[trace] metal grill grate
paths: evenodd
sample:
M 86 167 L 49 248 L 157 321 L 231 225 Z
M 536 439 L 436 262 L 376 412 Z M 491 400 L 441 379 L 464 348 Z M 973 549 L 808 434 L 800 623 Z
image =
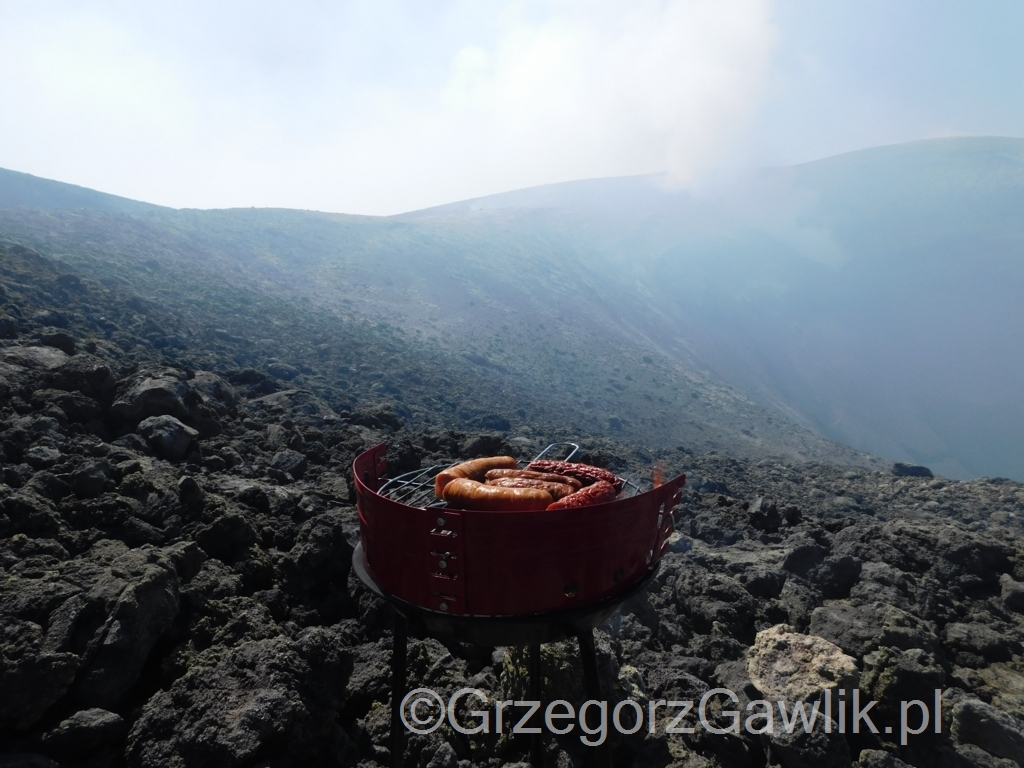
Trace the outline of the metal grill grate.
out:
M 447 506 L 446 502 L 436 499 L 434 495 L 434 479 L 439 472 L 449 467 L 459 464 L 463 460 L 456 460 L 412 471 L 389 480 L 379 489 L 378 494 L 390 499 L 410 506 L 422 508 L 443 508 Z M 571 442 L 559 442 L 551 444 L 530 461 L 542 459 L 553 459 L 560 448 L 564 451 L 571 447 L 567 454 L 556 460 L 571 461 L 579 450 L 579 445 Z M 638 484 L 628 479 L 623 478 L 624 484 L 619 498 L 628 498 L 643 492 Z M 524 466 L 530 462 L 519 462 Z

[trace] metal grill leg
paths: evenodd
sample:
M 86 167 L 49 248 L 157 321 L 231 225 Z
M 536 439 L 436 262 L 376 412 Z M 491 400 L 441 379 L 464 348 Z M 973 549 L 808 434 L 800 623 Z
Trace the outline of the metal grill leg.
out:
M 393 650 L 391 670 L 392 674 L 391 721 L 390 732 L 391 768 L 402 768 L 404 753 L 404 727 L 401 721 L 400 712 L 401 703 L 406 693 L 407 681 L 406 677 L 407 665 L 407 619 L 400 614 L 396 614 L 395 625 L 393 639 Z
M 529 650 L 530 695 L 532 701 L 540 701 L 542 680 L 541 669 L 540 645 L 530 645 Z M 531 736 L 530 753 L 531 765 L 535 768 L 543 768 L 543 753 L 540 733 L 533 733 Z
M 602 700 L 595 645 L 593 635 L 593 630 L 587 630 L 577 634 L 581 660 L 583 669 L 586 692 L 589 699 L 598 701 Z M 608 742 L 606 741 L 601 746 L 596 747 L 595 764 L 601 768 L 612 768 L 612 758 Z

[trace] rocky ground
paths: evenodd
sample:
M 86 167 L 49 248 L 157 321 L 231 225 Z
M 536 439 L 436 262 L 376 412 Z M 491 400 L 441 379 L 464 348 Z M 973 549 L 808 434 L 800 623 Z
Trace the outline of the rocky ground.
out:
M 557 423 L 477 410 L 456 420 L 461 380 L 447 387 L 430 378 L 429 359 L 411 359 L 385 330 L 351 325 L 341 340 L 297 343 L 318 333 L 277 307 L 232 303 L 219 324 L 209 303 L 196 302 L 195 315 L 167 314 L 112 283 L 93 282 L 19 246 L 0 245 L 0 679 L 0 766 L 387 765 L 393 614 L 352 575 L 350 554 L 358 528 L 350 487 L 350 460 L 365 447 L 387 441 L 396 472 L 437 460 L 506 452 L 526 458 L 563 433 Z M 609 700 L 696 700 L 713 687 L 730 688 L 742 698 L 796 701 L 854 688 L 879 703 L 871 714 L 880 732 L 785 733 L 777 719 L 775 733 L 610 734 L 609 744 L 616 766 L 952 767 L 1024 765 L 1024 548 L 1020 543 L 1024 487 L 998 478 L 954 483 L 911 468 L 877 470 L 765 461 L 753 463 L 679 448 L 666 452 L 582 434 L 587 460 L 636 478 L 648 477 L 655 461 L 689 476 L 672 545 L 654 584 L 596 632 L 600 674 Z M 504 699 L 523 691 L 521 650 L 453 645 L 414 635 L 408 646 L 409 684 L 450 693 L 467 685 Z M 523 736 L 463 735 L 446 728 L 407 739 L 405 763 L 423 768 L 493 766 L 526 761 L 530 746 Z M 583 700 L 578 649 L 572 641 L 543 647 L 544 697 Z M 942 690 L 941 734 L 930 728 L 900 745 L 898 701 L 932 701 L 935 688 Z M 575 734 L 544 739 L 547 766 L 587 765 L 594 755 Z

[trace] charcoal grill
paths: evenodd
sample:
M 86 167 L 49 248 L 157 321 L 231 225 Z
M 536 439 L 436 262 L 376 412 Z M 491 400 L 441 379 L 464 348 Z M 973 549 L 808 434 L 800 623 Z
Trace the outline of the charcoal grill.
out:
M 616 612 L 625 600 L 646 588 L 655 575 L 673 529 L 673 511 L 679 500 L 685 474 L 647 490 L 628 480 L 619 498 L 603 504 L 553 511 L 502 512 L 455 509 L 433 497 L 434 475 L 457 462 L 443 463 L 387 479 L 386 443 L 358 455 L 353 464 L 361 537 L 353 555 L 353 569 L 367 587 L 394 606 L 398 614 L 392 665 L 392 765 L 401 765 L 404 738 L 398 708 L 405 685 L 405 653 L 408 624 L 435 638 L 498 646 L 530 646 L 531 693 L 539 700 L 539 645 L 575 636 L 579 640 L 588 696 L 600 699 L 592 629 Z M 535 458 L 573 458 L 580 448 L 576 443 L 554 443 Z M 539 735 L 531 747 L 533 764 L 540 765 Z

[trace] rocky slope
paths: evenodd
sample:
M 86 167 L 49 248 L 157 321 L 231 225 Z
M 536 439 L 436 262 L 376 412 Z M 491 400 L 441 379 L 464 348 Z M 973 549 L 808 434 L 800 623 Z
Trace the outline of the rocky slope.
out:
M 435 460 L 507 452 L 524 457 L 570 432 L 554 412 L 462 412 L 460 395 L 501 385 L 409 344 L 388 329 L 275 301 L 264 294 L 189 283 L 190 313 L 142 297 L 117 280 L 98 281 L 19 245 L 0 245 L 0 670 L 0 766 L 387 765 L 392 613 L 351 574 L 351 547 L 358 530 L 349 481 L 350 459 L 367 446 L 386 441 L 398 472 Z M 587 459 L 634 478 L 648 477 L 655 460 L 690 475 L 671 548 L 654 585 L 596 632 L 600 672 L 608 699 L 686 700 L 725 686 L 745 700 L 815 698 L 823 688 L 854 688 L 879 702 L 872 714 L 880 732 L 791 734 L 714 733 L 609 735 L 616 766 L 785 767 L 1024 766 L 1024 548 L 1020 543 L 1024 487 L 996 477 L 960 483 L 899 470 L 732 458 L 682 447 L 659 450 L 583 433 Z M 449 693 L 470 685 L 497 699 L 523 692 L 522 654 L 518 649 L 478 648 L 412 636 L 408 647 L 409 683 Z M 422 768 L 495 766 L 527 760 L 526 736 L 461 735 L 445 727 L 407 740 L 405 762 Z M 544 697 L 582 701 L 580 665 L 574 642 L 544 646 Z M 942 727 L 899 743 L 897 702 L 931 697 L 942 689 Z M 544 738 L 545 765 L 585 765 L 594 755 L 574 735 Z

